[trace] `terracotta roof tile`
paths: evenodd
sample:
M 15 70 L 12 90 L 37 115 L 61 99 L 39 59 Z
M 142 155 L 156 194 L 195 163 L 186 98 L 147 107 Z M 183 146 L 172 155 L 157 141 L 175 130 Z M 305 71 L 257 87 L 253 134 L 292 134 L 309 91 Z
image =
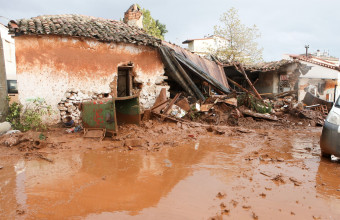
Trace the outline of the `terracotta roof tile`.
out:
M 317 57 L 312 56 L 308 57 L 307 57 L 303 55 L 289 55 L 291 58 L 307 62 L 319 65 L 327 68 L 336 70 L 340 71 L 340 67 L 335 65 L 335 64 L 329 62 L 325 60 L 323 60 Z M 321 61 L 318 61 L 319 60 Z
M 15 21 L 10 21 L 8 25 L 9 31 L 10 33 L 18 35 L 55 35 L 90 38 L 105 42 L 121 42 L 132 43 L 140 45 L 158 46 L 161 44 L 161 40 L 149 35 L 143 30 L 133 26 L 130 26 L 120 21 L 89 16 L 68 14 L 69 15 L 47 15 L 35 17 L 28 19 L 19 19 Z M 17 28 L 15 24 L 17 24 Z

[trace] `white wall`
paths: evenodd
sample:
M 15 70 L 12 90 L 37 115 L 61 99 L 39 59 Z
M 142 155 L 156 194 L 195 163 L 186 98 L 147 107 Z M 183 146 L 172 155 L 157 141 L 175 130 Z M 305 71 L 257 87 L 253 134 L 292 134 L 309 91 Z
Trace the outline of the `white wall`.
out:
M 7 80 L 12 79 L 16 79 L 16 69 L 15 50 L 15 42 L 13 38 L 8 34 L 8 30 L 4 25 L 0 24 L 0 30 L 2 43 L 4 52 L 5 60 L 5 64 L 6 74 Z
M 214 37 L 211 37 L 203 39 L 198 39 L 191 41 L 188 45 L 188 49 L 191 51 L 200 55 L 208 54 L 212 52 L 217 50 L 218 48 L 225 47 L 228 45 L 228 41 L 220 37 L 212 36 Z

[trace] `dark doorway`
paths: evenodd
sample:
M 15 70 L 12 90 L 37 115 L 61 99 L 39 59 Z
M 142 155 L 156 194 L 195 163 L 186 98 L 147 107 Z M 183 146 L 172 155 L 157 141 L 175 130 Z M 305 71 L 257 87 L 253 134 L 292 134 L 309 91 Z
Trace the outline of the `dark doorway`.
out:
M 130 96 L 130 80 L 129 69 L 124 69 L 118 68 L 117 93 L 118 97 L 121 97 Z

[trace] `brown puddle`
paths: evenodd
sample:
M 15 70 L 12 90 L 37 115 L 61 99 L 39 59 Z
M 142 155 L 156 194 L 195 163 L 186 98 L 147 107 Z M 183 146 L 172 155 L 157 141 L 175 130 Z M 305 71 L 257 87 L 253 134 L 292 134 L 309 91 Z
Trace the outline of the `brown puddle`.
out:
M 319 131 L 265 131 L 258 131 L 233 137 L 208 136 L 198 141 L 175 147 L 162 149 L 158 152 L 89 150 L 77 153 L 63 152 L 50 156 L 55 163 L 49 163 L 42 160 L 19 160 L 14 162 L 12 166 L 7 166 L 0 170 L 0 218 L 11 219 L 15 218 L 32 219 L 198 219 L 208 219 L 212 217 L 220 219 L 229 217 L 235 219 L 265 219 L 340 219 L 340 164 L 323 159 L 320 161 L 318 142 Z

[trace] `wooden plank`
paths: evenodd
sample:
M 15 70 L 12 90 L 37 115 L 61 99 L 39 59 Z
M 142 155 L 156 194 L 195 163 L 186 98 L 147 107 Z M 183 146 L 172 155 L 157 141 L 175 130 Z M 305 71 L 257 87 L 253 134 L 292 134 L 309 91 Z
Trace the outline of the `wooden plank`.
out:
M 241 89 L 243 91 L 247 93 L 249 93 L 253 94 L 253 93 L 244 88 L 240 85 L 234 81 L 230 79 L 230 78 L 226 76 L 228 80 L 229 81 L 237 87 Z
M 151 110 L 154 110 L 161 106 L 165 105 L 166 103 L 170 101 L 171 100 L 166 100 L 152 107 Z
M 240 70 L 240 71 L 244 76 L 250 86 L 254 92 L 256 96 L 257 97 L 262 100 L 262 97 L 261 96 L 251 82 L 248 77 L 242 65 L 242 64 L 237 65 L 240 67 L 238 68 L 235 64 L 236 69 Z
M 169 111 L 174 104 L 177 100 L 181 94 L 182 93 L 177 93 L 176 95 L 171 101 L 168 106 L 164 111 L 163 114 L 166 115 L 167 115 Z
M 162 88 L 152 108 L 150 109 L 155 111 L 159 113 L 160 113 L 162 109 L 164 109 L 166 107 L 166 103 L 168 102 L 166 95 L 166 89 L 164 88 Z

